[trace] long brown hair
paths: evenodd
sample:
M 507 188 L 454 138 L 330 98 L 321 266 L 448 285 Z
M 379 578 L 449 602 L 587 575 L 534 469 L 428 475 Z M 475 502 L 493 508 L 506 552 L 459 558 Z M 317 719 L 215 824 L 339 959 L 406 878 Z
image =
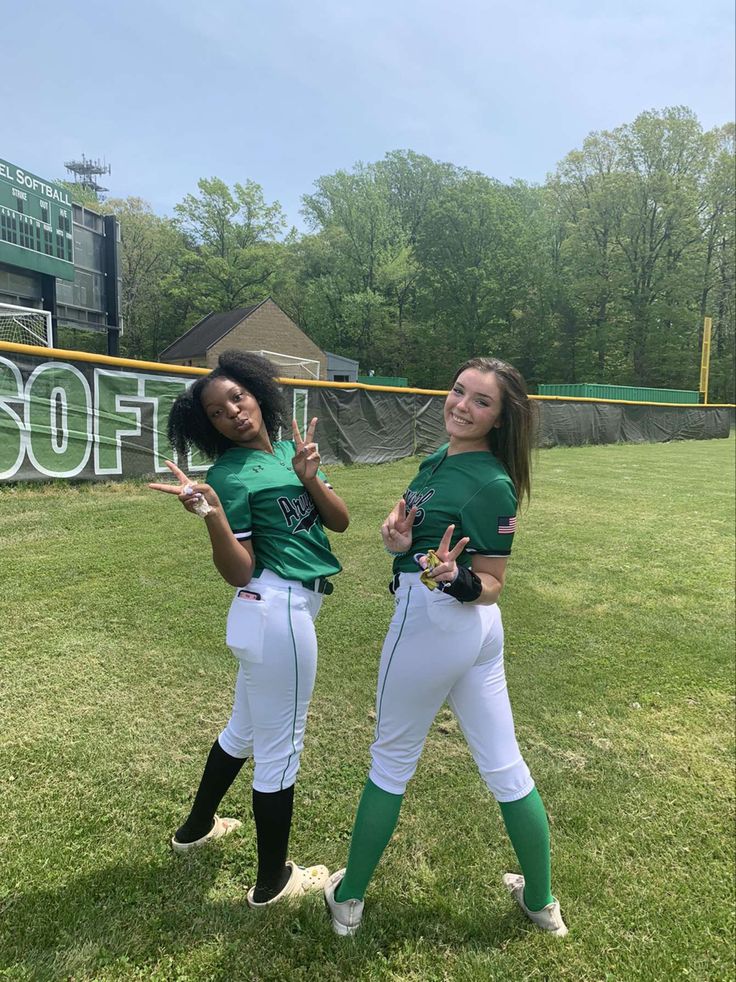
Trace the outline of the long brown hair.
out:
M 453 385 L 464 370 L 473 369 L 486 373 L 494 373 L 501 389 L 502 401 L 500 425 L 491 429 L 488 435 L 489 445 L 492 452 L 504 465 L 514 485 L 519 506 L 525 496 L 529 501 L 531 494 L 531 455 L 536 433 L 536 416 L 535 409 L 528 396 L 526 384 L 518 370 L 509 364 L 491 357 L 476 357 L 465 362 L 457 370 L 453 379 Z

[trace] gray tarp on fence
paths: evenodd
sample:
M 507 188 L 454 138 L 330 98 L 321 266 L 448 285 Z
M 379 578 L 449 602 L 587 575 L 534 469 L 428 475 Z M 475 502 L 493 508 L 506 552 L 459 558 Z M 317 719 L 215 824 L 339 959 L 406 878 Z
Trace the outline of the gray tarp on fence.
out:
M 690 405 L 672 406 L 641 405 L 620 403 L 556 402 L 540 401 L 540 445 L 544 447 L 627 442 L 666 442 L 672 440 L 722 438 L 728 437 L 733 410 L 726 407 L 707 407 Z
M 78 358 L 72 352 L 45 356 L 13 351 L 0 345 L 0 481 L 65 479 L 102 480 L 139 477 L 155 473 L 168 473 L 164 461 L 173 454 L 165 436 L 170 403 L 195 378 L 170 366 L 136 368 L 135 363 L 106 361 L 98 363 Z M 435 450 L 444 440 L 441 396 L 305 386 L 297 382 L 283 388 L 301 427 L 313 415 L 319 418 L 317 435 L 324 463 L 381 463 Z M 729 434 L 733 410 L 727 407 L 674 407 L 539 400 L 541 447 L 624 442 L 660 442 L 670 440 L 724 438 Z M 208 463 L 196 458 L 178 463 L 193 473 L 202 473 Z

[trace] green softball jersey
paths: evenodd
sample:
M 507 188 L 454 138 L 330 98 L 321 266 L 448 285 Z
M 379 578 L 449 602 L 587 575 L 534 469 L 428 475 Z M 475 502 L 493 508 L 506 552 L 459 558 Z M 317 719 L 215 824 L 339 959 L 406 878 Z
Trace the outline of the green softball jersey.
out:
M 415 505 L 418 510 L 414 521 L 412 546 L 408 553 L 395 559 L 393 567 L 394 572 L 416 572 L 418 568 L 412 556 L 417 553 L 426 553 L 429 548 L 436 549 L 449 524 L 455 525 L 452 541 L 453 547 L 461 537 L 469 536 L 470 541 L 458 560 L 459 565 L 470 566 L 473 554 L 494 557 L 505 557 L 510 554 L 516 523 L 517 498 L 513 484 L 504 466 L 490 451 L 474 451 L 447 456 L 448 445 L 444 445 L 422 462 L 418 473 L 403 496 L 408 509 Z
M 279 441 L 274 444 L 272 454 L 262 450 L 233 447 L 222 454 L 208 471 L 206 479 L 218 495 L 233 533 L 238 540 L 252 542 L 256 560 L 255 576 L 265 568 L 284 578 L 306 582 L 316 578 L 334 575 L 341 570 L 341 565 L 333 555 L 318 512 L 308 492 L 291 467 L 296 445 L 291 441 Z M 324 474 L 319 470 L 319 477 L 327 483 Z

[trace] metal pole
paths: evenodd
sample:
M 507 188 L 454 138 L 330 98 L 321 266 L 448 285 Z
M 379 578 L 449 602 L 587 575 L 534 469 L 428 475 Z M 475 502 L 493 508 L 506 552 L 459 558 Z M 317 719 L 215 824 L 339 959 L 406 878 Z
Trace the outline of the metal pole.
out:
M 701 354 L 700 385 L 699 384 L 700 391 L 703 395 L 703 404 L 707 405 L 708 401 L 709 364 L 710 358 L 712 319 L 709 317 L 704 317 L 703 338 Z

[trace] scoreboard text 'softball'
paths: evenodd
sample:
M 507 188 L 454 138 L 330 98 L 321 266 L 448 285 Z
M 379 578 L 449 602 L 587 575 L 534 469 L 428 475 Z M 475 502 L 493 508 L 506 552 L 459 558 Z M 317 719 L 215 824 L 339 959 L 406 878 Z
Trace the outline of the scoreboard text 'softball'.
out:
M 69 192 L 61 186 L 37 177 L 23 169 L 0 159 L 0 262 L 68 280 L 74 280 L 74 257 L 72 200 Z

